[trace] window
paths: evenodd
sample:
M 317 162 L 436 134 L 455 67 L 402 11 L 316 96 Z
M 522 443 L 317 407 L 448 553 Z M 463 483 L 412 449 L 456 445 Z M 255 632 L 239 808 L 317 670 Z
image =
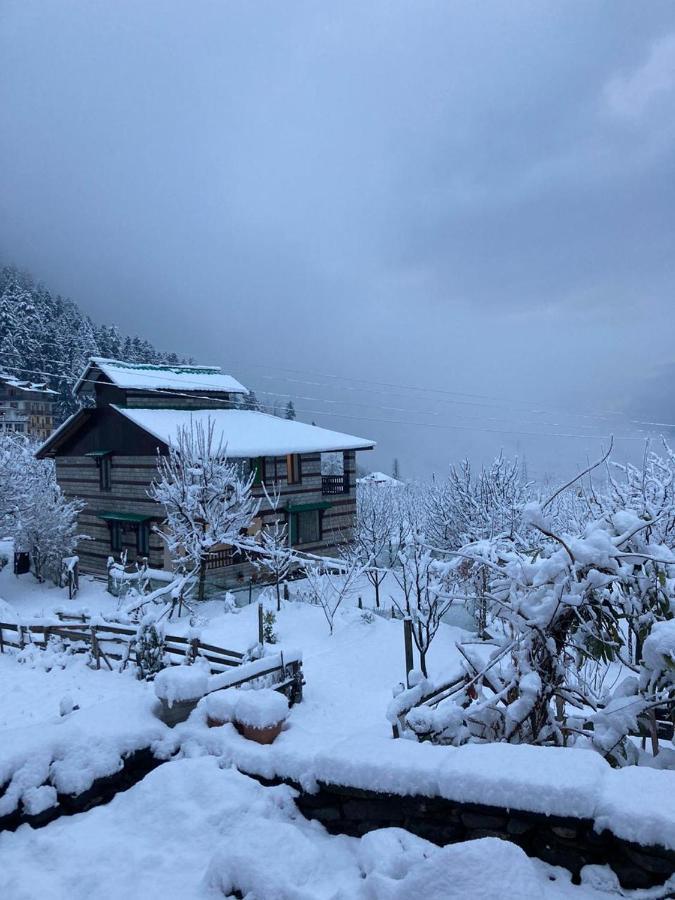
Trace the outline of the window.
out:
M 111 476 L 112 460 L 110 455 L 106 455 L 99 458 L 99 486 L 101 491 L 111 491 Z
M 300 454 L 290 454 L 286 456 L 287 464 L 287 484 L 296 484 L 301 482 L 301 471 Z
M 321 511 L 317 509 L 291 513 L 291 542 L 292 546 L 315 543 L 321 540 Z
M 116 521 L 111 521 L 109 524 L 110 528 L 111 544 L 111 550 L 114 552 L 121 552 L 122 548 L 122 531 L 120 522 Z
M 147 557 L 149 554 L 149 524 L 146 520 L 145 522 L 139 522 L 137 529 L 137 549 L 138 555 Z
M 265 457 L 259 457 L 250 460 L 250 470 L 253 475 L 253 485 L 259 485 L 263 483 L 265 476 Z

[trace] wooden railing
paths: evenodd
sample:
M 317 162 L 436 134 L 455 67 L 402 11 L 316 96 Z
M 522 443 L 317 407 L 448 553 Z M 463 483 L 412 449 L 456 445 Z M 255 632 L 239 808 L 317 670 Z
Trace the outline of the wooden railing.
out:
M 188 655 L 193 659 L 199 657 L 207 661 L 212 674 L 209 683 L 209 692 L 230 687 L 237 687 L 262 679 L 267 679 L 273 688 L 286 694 L 291 705 L 301 701 L 304 682 L 301 654 L 296 652 L 278 653 L 252 660 L 245 657 L 242 653 L 181 636 L 165 634 L 164 645 L 169 665 L 183 663 Z M 89 651 L 98 669 L 104 662 L 112 672 L 112 659 L 123 669 L 134 655 L 133 649 L 137 628 L 117 623 L 99 622 L 92 624 L 84 615 L 68 617 L 57 613 L 62 622 L 48 625 L 32 624 L 28 625 L 0 622 L 0 653 L 7 647 L 23 650 L 28 646 L 46 650 L 52 637 L 66 642 L 77 652 Z
M 125 664 L 130 656 L 130 650 L 137 633 L 136 627 L 116 623 L 98 622 L 94 625 L 84 617 L 75 618 L 56 624 L 43 625 L 37 624 L 24 625 L 0 622 L 0 652 L 4 652 L 5 647 L 23 649 L 30 645 L 43 649 L 47 648 L 52 637 L 65 641 L 77 652 L 90 651 L 98 669 L 104 663 L 112 670 L 112 660 Z M 242 664 L 244 657 L 242 653 L 181 636 L 165 634 L 164 641 L 169 664 L 182 662 L 186 656 L 201 657 L 208 662 L 212 673 L 216 674 Z
M 348 493 L 349 489 L 349 479 L 347 474 L 340 475 L 322 475 L 322 494 L 327 495 L 334 495 Z

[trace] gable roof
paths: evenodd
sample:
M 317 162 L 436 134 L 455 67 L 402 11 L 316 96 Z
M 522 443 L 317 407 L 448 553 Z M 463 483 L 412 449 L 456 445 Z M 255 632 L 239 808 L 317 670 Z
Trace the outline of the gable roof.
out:
M 176 365 L 158 365 L 135 363 L 92 356 L 73 389 L 73 394 L 78 395 L 83 388 L 88 387 L 92 379 L 92 372 L 97 369 L 102 373 L 115 385 L 123 389 L 178 391 L 223 392 L 229 393 L 248 394 L 248 390 L 233 377 L 222 372 L 221 368 L 216 366 Z
M 94 408 L 82 408 L 66 419 L 58 428 L 53 431 L 35 453 L 35 456 L 39 459 L 43 459 L 70 437 L 79 431 L 83 424 L 89 420 L 94 412 Z
M 121 407 L 112 405 L 113 409 L 166 445 L 175 444 L 180 430 L 201 423 L 205 428 L 209 422 L 213 422 L 215 442 L 227 446 L 228 455 L 233 458 L 252 458 L 260 456 L 280 456 L 291 453 L 308 453 L 341 450 L 372 449 L 375 445 L 374 441 L 334 431 L 292 420 L 284 419 L 255 411 L 235 409 L 198 410 L 168 409 L 141 409 Z

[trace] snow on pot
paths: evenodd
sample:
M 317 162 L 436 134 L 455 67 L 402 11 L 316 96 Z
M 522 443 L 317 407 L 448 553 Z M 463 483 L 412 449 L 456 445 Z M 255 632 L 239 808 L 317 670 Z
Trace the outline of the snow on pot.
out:
M 160 718 L 168 725 L 173 725 L 186 720 L 197 704 L 207 691 L 208 683 L 208 668 L 196 663 L 192 665 L 169 666 L 157 674 L 154 681 L 155 693 L 161 703 L 161 709 Z
M 240 690 L 233 712 L 233 721 L 239 732 L 246 738 L 262 744 L 270 744 L 274 741 L 281 731 L 289 712 L 288 700 L 284 695 L 271 689 Z
M 204 709 L 206 716 L 206 722 L 209 727 L 218 727 L 232 721 L 234 714 L 234 709 L 240 693 L 235 687 L 230 689 L 214 691 L 206 696 L 200 703 L 200 707 Z

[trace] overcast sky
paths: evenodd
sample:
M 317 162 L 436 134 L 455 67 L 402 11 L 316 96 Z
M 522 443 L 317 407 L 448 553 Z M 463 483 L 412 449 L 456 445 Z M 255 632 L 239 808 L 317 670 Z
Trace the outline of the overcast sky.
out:
M 275 2 L 212 0 L 0 0 L 0 258 L 30 270 L 53 290 L 71 296 L 97 321 L 107 321 L 199 361 L 220 363 L 266 398 L 293 395 L 302 418 L 379 440 L 379 448 L 367 464 L 388 470 L 397 455 L 404 475 L 436 472 L 465 455 L 485 460 L 501 449 L 524 454 L 532 471 L 556 473 L 596 453 L 609 432 L 619 435 L 619 453 L 636 452 L 648 421 L 675 422 L 675 3 L 667 2 L 519 2 Z

